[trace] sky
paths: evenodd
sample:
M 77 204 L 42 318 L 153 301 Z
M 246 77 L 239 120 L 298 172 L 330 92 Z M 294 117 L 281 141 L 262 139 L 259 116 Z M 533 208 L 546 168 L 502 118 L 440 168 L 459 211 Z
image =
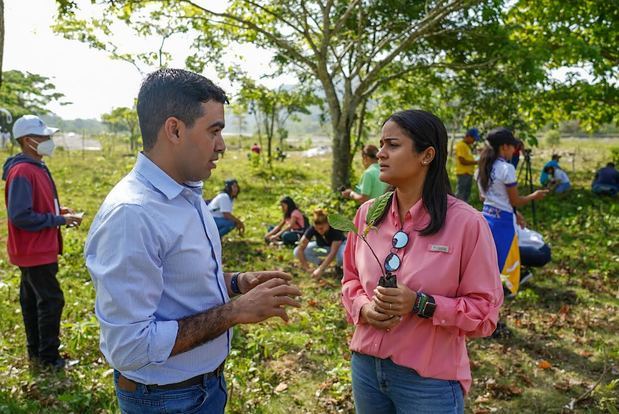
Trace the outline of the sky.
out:
M 3 70 L 18 70 L 39 74 L 50 78 L 57 90 L 65 95 L 65 100 L 72 103 L 68 105 L 50 104 L 48 109 L 65 119 L 86 118 L 99 118 L 103 114 L 118 106 L 132 106 L 134 99 L 137 95 L 142 77 L 139 71 L 129 63 L 112 59 L 104 52 L 95 50 L 80 42 L 66 39 L 54 33 L 50 27 L 54 22 L 56 8 L 54 0 L 5 0 L 5 44 Z M 246 62 L 251 62 L 251 66 L 246 69 L 255 75 L 267 70 L 270 54 L 245 48 L 242 51 Z M 184 39 L 173 39 L 166 49 L 174 55 L 171 67 L 184 67 L 184 60 L 188 53 L 188 41 Z M 135 39 L 128 31 L 120 36 L 124 48 L 137 50 L 144 45 L 144 40 Z M 204 74 L 228 91 L 233 87 L 225 81 L 218 78 L 214 71 L 207 68 Z M 158 43 L 152 46 L 151 50 L 158 48 Z M 81 1 L 88 7 L 89 1 Z

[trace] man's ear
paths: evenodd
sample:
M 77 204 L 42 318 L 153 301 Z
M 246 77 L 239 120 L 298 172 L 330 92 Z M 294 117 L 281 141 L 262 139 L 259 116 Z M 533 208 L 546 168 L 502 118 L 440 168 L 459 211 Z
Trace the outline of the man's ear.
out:
M 182 122 L 175 117 L 168 117 L 164 123 L 163 128 L 164 137 L 169 141 L 175 144 L 180 143 L 181 138 L 180 138 L 182 126 Z

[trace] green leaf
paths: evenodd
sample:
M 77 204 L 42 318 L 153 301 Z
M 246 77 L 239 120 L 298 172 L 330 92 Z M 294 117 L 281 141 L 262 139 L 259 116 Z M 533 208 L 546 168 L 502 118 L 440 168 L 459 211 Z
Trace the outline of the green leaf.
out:
M 341 231 L 351 231 L 358 235 L 358 230 L 354 224 L 351 220 L 341 215 L 337 214 L 329 214 L 328 217 L 328 221 L 331 227 Z
M 375 199 L 371 206 L 369 207 L 368 212 L 366 218 L 366 224 L 370 227 L 374 226 L 377 220 L 382 216 L 384 211 L 388 204 L 393 192 L 389 191 Z

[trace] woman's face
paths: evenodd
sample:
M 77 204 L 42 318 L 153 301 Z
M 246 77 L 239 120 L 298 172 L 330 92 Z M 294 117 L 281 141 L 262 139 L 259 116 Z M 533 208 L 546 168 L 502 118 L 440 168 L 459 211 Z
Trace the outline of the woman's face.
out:
M 323 223 L 319 224 L 314 224 L 314 226 L 315 230 L 321 235 L 324 236 L 328 231 L 330 227 L 331 226 L 327 223 Z
M 428 166 L 434 157 L 434 148 L 430 147 L 418 154 L 414 148 L 413 140 L 405 134 L 398 124 L 390 120 L 383 125 L 380 142 L 381 148 L 377 155 L 379 160 L 380 172 L 379 176 L 380 180 L 396 187 L 400 187 L 421 180 L 422 183 L 427 173 Z
M 282 202 L 281 201 L 280 205 L 283 213 L 286 214 L 288 209 L 288 207 L 286 203 Z
M 502 156 L 507 160 L 511 160 L 516 149 L 517 148 L 513 145 L 505 144 L 501 146 L 502 151 Z

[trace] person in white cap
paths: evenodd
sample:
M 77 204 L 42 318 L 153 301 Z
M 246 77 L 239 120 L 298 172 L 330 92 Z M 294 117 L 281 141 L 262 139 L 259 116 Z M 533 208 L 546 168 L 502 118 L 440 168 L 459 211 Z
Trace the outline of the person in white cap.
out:
M 21 269 L 20 301 L 26 332 L 28 356 L 33 363 L 57 369 L 64 367 L 65 363 L 58 350 L 60 343 L 59 336 L 60 320 L 64 302 L 63 293 L 56 277 L 58 270 L 58 255 L 62 253 L 62 240 L 59 225 L 79 226 L 82 217 L 67 208 L 60 208 L 57 191 L 50 172 L 42 160 L 43 156 L 50 156 L 55 148 L 51 136 L 59 129 L 48 127 L 38 116 L 26 115 L 14 122 L 13 135 L 21 147 L 22 152 L 7 159 L 4 165 L 2 178 L 6 181 L 5 198 L 8 215 L 8 236 L 7 247 L 10 262 Z

